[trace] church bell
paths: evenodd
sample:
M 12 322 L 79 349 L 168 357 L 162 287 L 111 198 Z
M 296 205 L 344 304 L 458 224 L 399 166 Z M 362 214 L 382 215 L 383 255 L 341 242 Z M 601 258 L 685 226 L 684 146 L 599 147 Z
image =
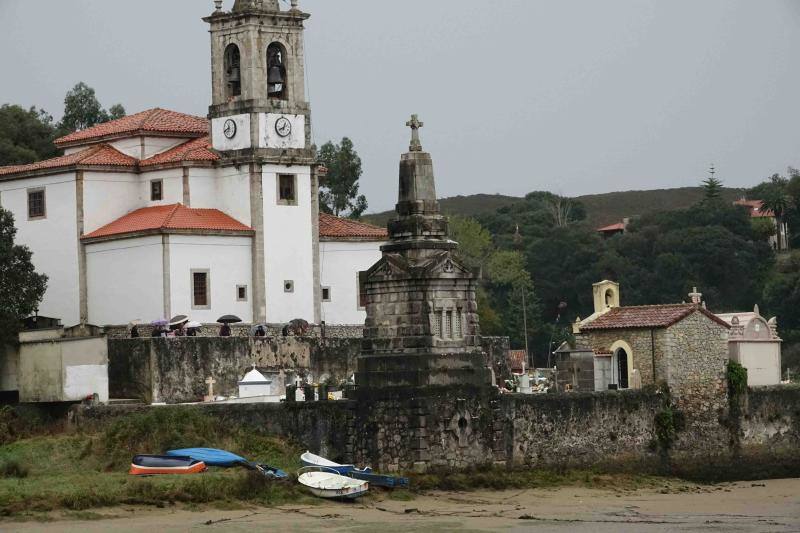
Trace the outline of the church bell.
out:
M 282 70 L 279 65 L 274 65 L 269 68 L 268 73 L 268 79 L 267 79 L 269 91 L 270 94 L 279 93 L 283 90 L 284 79 L 283 77 Z

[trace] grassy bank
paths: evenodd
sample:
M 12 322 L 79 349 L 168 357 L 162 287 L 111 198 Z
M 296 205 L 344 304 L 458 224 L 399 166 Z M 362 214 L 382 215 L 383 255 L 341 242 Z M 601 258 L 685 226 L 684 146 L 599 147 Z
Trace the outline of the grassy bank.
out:
M 186 505 L 215 506 L 268 505 L 316 501 L 294 480 L 278 482 L 241 469 L 212 469 L 200 475 L 139 477 L 127 475 L 131 457 L 138 453 L 160 453 L 173 448 L 205 446 L 227 449 L 246 457 L 294 472 L 299 466 L 300 446 L 244 429 L 230 429 L 217 419 L 195 411 L 152 409 L 116 419 L 105 427 L 92 433 L 70 432 L 34 434 L 19 433 L 21 438 L 7 440 L 0 448 L 0 517 L 43 516 L 53 511 L 80 511 L 120 505 L 149 505 L 155 506 Z M 543 470 L 506 471 L 489 469 L 460 473 L 437 472 L 412 477 L 411 490 L 389 494 L 374 490 L 370 498 L 410 499 L 427 490 L 457 490 L 525 488 L 542 488 L 569 485 L 626 490 L 663 484 L 664 479 L 622 474 L 610 476 L 596 472 L 578 471 L 554 472 Z

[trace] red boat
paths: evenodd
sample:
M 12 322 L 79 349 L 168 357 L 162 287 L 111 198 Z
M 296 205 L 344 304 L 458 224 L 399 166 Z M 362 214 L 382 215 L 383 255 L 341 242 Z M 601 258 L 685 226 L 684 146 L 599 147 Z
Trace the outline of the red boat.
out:
M 206 465 L 203 461 L 194 460 L 190 457 L 184 456 L 137 455 L 133 457 L 129 474 L 138 475 L 177 474 L 191 474 L 203 472 L 208 469 Z

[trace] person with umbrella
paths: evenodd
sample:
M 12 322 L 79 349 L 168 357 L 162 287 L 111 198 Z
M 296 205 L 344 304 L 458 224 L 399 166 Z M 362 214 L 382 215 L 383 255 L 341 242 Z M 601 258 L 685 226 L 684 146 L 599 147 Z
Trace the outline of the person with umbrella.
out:
M 238 323 L 242 321 L 240 318 L 234 315 L 224 315 L 217 320 L 217 322 L 222 324 L 222 327 L 220 329 L 219 336 L 223 337 L 227 337 L 231 336 L 231 329 L 229 324 L 234 323 Z
M 188 321 L 188 317 L 185 315 L 177 315 L 171 319 L 169 323 L 170 329 L 176 337 L 185 336 L 185 325 Z
M 158 319 L 151 322 L 153 329 L 151 335 L 153 337 L 167 337 L 167 331 L 165 328 L 169 322 L 165 319 Z

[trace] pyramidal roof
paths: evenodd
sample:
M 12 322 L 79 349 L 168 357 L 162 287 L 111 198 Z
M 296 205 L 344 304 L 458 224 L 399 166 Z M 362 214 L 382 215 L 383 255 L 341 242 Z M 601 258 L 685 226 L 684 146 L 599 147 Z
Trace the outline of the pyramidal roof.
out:
M 255 368 L 254 368 L 248 372 L 239 383 L 242 384 L 255 384 L 269 382 L 269 380 Z

